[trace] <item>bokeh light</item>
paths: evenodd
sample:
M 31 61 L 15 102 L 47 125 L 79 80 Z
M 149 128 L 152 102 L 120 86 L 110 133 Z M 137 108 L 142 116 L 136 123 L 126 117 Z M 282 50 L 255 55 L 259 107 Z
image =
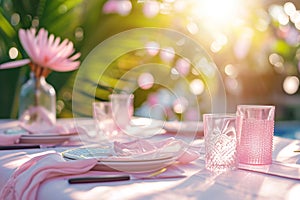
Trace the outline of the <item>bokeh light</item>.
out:
M 227 26 L 230 26 L 236 22 L 240 17 L 240 13 L 244 12 L 243 11 L 243 4 L 238 0 L 225 0 L 227 1 L 219 0 L 202 0 L 198 1 L 193 1 L 194 5 L 193 15 L 200 17 L 198 18 L 207 20 L 207 25 L 213 29 L 218 29 L 223 28 Z
M 224 70 L 226 75 L 233 78 L 236 78 L 238 74 L 238 71 L 236 67 L 231 64 L 229 64 L 225 66 Z
M 299 87 L 299 78 L 295 76 L 289 76 L 287 77 L 286 77 L 283 83 L 283 87 L 284 91 L 288 94 L 294 94 L 298 91 Z
M 150 73 L 143 73 L 139 76 L 138 80 L 138 84 L 140 88 L 145 89 L 143 90 L 149 89 L 153 86 L 154 82 L 154 78 L 152 74 Z
M 231 94 L 235 95 L 239 95 L 242 91 L 242 87 L 240 83 L 239 85 L 239 82 L 234 78 L 227 77 L 225 80 L 225 84 L 228 92 Z
M 269 9 L 269 12 L 274 19 L 278 21 L 281 25 L 287 25 L 289 21 L 289 17 L 285 12 L 283 6 L 277 5 L 271 5 Z
M 132 5 L 131 1 L 127 0 L 108 0 L 104 5 L 102 11 L 103 9 L 103 13 L 109 14 L 113 13 L 118 14 L 122 16 L 126 16 L 129 15 L 132 9 Z
M 212 65 L 214 64 L 212 63 L 211 63 L 204 58 L 202 58 L 198 61 L 197 66 L 197 68 L 205 75 L 208 77 L 214 77 L 216 73 L 215 69 Z
M 217 33 L 219 34 L 215 34 L 214 38 L 215 38 L 210 47 L 211 51 L 215 53 L 216 53 L 222 49 L 224 45 L 225 46 L 227 44 L 228 40 L 226 36 L 227 35 L 225 35 L 221 33 Z
M 84 32 L 83 28 L 79 27 L 78 26 L 75 30 L 75 36 L 76 40 L 80 41 L 83 40 L 84 36 Z
M 196 23 L 194 22 L 189 22 L 186 26 L 187 30 L 192 34 L 197 34 L 199 31 L 199 29 Z
M 145 47 L 149 55 L 154 56 L 158 54 L 160 46 L 159 43 L 158 43 L 154 41 L 150 41 L 146 43 Z
M 184 113 L 188 106 L 188 100 L 183 97 L 181 97 L 179 98 L 174 101 L 173 108 L 174 112 L 177 113 L 181 114 Z
M 168 62 L 172 61 L 173 60 L 175 56 L 175 52 L 173 48 L 171 47 L 168 47 L 161 49 L 160 53 L 160 57 L 163 61 Z
M 17 58 L 18 54 L 18 52 L 17 48 L 13 47 L 9 49 L 9 55 L 10 59 L 14 59 Z
M 198 79 L 195 79 L 191 81 L 190 85 L 190 89 L 192 93 L 196 95 L 200 95 L 204 92 L 205 88 L 205 86 L 202 80 Z
M 20 21 L 20 15 L 18 13 L 14 13 L 11 17 L 11 24 L 14 26 L 18 25 Z
M 32 27 L 38 27 L 39 25 L 39 19 L 38 18 L 34 18 L 32 21 Z
M 190 63 L 187 59 L 179 58 L 176 62 L 175 67 L 177 71 L 180 75 L 185 76 L 189 74 L 190 68 Z
M 286 2 L 284 5 L 284 9 L 285 13 L 289 15 L 289 16 L 293 16 L 296 11 L 296 9 L 295 5 L 291 2 Z
M 63 14 L 67 12 L 68 10 L 68 9 L 67 5 L 63 4 L 58 7 L 58 12 L 61 14 Z
M 143 8 L 143 12 L 146 17 L 151 18 L 155 17 L 159 12 L 160 10 L 160 6 L 159 2 L 153 0 L 149 0 L 145 2 Z
M 282 58 L 283 57 L 275 53 L 272 53 L 269 57 L 269 61 L 274 67 L 274 69 L 277 73 L 282 74 L 284 71 L 285 70 L 284 65 L 284 59 Z

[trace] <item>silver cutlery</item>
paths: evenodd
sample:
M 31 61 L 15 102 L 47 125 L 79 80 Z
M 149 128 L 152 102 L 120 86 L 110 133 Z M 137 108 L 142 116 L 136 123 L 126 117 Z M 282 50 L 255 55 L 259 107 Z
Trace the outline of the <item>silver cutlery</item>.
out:
M 70 184 L 86 183 L 90 183 L 109 182 L 120 181 L 131 180 L 138 180 L 157 179 L 169 179 L 180 178 L 184 178 L 187 176 L 183 175 L 164 176 L 156 177 L 140 177 L 129 175 L 104 175 L 100 176 L 82 177 L 74 178 L 67 179 Z
M 163 168 L 159 170 L 146 176 L 132 175 L 125 174 L 117 175 L 116 174 L 108 175 L 94 176 L 80 177 L 67 179 L 70 184 L 89 183 L 111 182 L 117 181 L 136 180 L 158 179 L 169 179 L 180 178 L 184 178 L 187 176 L 183 175 L 172 175 L 158 176 L 167 170 L 167 168 Z
M 24 144 L 25 145 L 21 144 L 17 144 L 15 145 L 2 145 L 0 146 L 0 150 L 11 150 L 26 149 L 32 149 L 41 148 L 41 146 L 39 145 L 34 145 L 36 144 L 32 145 L 28 145 Z

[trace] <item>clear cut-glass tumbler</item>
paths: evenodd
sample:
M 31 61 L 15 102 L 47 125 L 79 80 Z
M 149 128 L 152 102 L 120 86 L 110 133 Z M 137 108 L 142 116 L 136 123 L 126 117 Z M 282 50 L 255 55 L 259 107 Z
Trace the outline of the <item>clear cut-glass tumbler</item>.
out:
M 240 131 L 238 129 L 241 119 L 235 115 L 227 114 L 203 114 L 204 133 L 205 155 L 206 168 L 211 171 L 224 171 L 237 168 L 237 145 L 238 135 Z

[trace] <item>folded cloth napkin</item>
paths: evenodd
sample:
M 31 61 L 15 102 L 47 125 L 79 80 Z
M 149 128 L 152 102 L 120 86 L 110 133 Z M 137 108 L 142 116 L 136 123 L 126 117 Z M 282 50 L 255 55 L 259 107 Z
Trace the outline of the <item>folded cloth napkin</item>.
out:
M 0 145 L 9 145 L 16 144 L 18 143 L 21 136 L 22 135 L 9 135 L 0 133 Z
M 158 158 L 161 157 L 177 157 L 177 161 L 184 164 L 189 163 L 198 158 L 199 158 L 200 154 L 199 152 L 192 148 L 185 142 L 181 140 L 172 137 L 159 141 L 154 141 L 139 139 L 129 142 L 122 143 L 120 142 L 114 142 L 114 150 L 117 155 L 125 156 L 138 157 Z
M 79 174 L 87 172 L 91 169 L 96 165 L 97 161 L 96 159 L 75 160 L 69 161 L 65 161 L 62 157 L 60 153 L 52 152 L 41 155 L 35 157 L 26 162 L 22 165 L 12 174 L 10 178 L 2 189 L 0 195 L 0 199 L 7 200 L 26 200 L 31 199 L 33 200 L 37 198 L 37 194 L 40 184 L 47 179 L 55 177 L 64 175 Z

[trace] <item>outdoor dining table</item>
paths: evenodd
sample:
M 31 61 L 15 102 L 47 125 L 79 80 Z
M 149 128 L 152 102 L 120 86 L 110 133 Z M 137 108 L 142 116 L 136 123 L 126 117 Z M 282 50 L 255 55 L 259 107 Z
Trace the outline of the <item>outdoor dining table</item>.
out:
M 178 178 L 158 178 L 138 180 L 128 180 L 112 182 L 93 183 L 71 184 L 68 181 L 69 178 L 84 176 L 97 176 L 105 174 L 117 174 L 120 172 L 115 172 L 89 171 L 81 175 L 67 175 L 47 179 L 42 183 L 38 189 L 37 199 L 73 199 L 77 200 L 82 199 L 166 199 L 207 199 L 211 200 L 216 199 L 240 200 L 253 199 L 300 199 L 300 153 L 296 150 L 300 150 L 300 140 L 287 139 L 282 137 L 274 136 L 273 161 L 272 165 L 264 167 L 268 169 L 276 169 L 272 175 L 268 170 L 264 173 L 248 170 L 239 169 L 218 173 L 211 172 L 205 169 L 204 153 L 199 151 L 200 157 L 192 162 L 187 164 L 182 164 L 176 163 L 166 167 L 169 171 L 186 176 Z M 26 149 L 0 150 L 0 191 L 17 168 L 27 161 L 40 153 L 55 152 L 62 152 L 74 147 L 74 141 L 80 141 L 75 138 L 71 144 L 65 143 L 63 145 L 49 146 L 43 146 L 40 148 Z M 0 120 L 0 128 L 11 122 L 7 120 Z M 200 145 L 204 145 L 202 137 L 198 137 L 194 140 Z M 170 134 L 165 133 L 160 137 L 170 137 Z M 276 173 L 280 171 L 281 177 Z M 135 175 L 134 173 L 129 175 Z

